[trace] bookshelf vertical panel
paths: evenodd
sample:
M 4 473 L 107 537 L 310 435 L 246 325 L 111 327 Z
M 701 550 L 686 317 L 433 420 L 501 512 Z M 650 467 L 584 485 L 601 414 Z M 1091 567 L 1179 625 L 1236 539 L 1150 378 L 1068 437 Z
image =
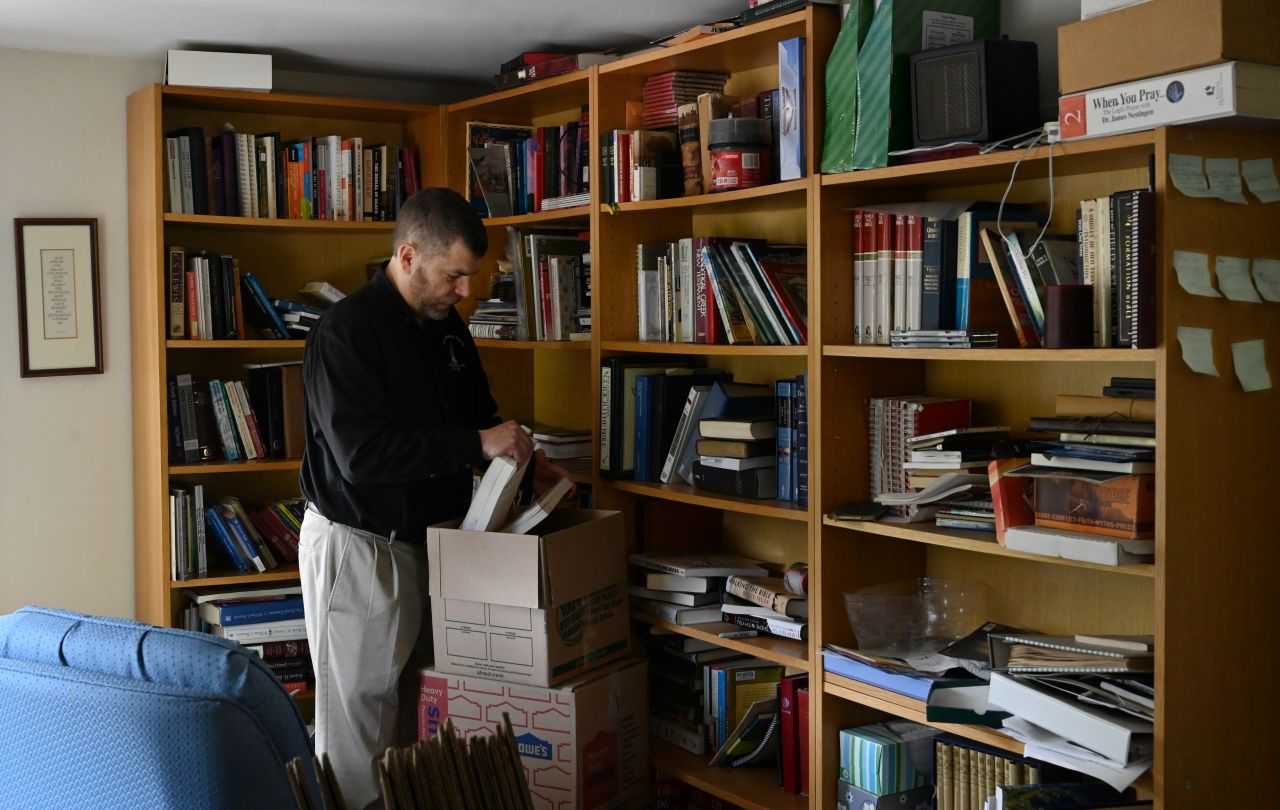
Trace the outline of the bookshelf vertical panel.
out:
M 133 432 L 135 591 L 135 612 L 140 622 L 167 623 L 169 612 L 169 591 L 162 585 L 168 574 L 168 504 L 164 470 L 167 459 L 167 396 L 165 352 L 165 291 L 162 278 L 164 192 L 162 171 L 161 93 L 155 85 L 132 94 L 127 103 L 128 130 L 131 341 Z
M 806 23 L 806 43 L 804 87 L 805 103 L 805 154 L 806 172 L 808 176 L 818 175 L 821 167 L 825 127 L 826 98 L 825 71 L 826 63 L 840 30 L 841 20 L 838 8 L 811 7 L 811 13 Z
M 447 185 L 447 166 L 448 154 L 444 139 L 443 110 L 433 108 L 413 117 L 405 123 L 404 129 L 406 145 L 416 147 L 419 155 L 419 184 L 423 188 Z
M 806 560 L 808 527 L 806 523 L 796 521 L 767 518 L 726 512 L 723 518 L 723 550 L 764 561 L 781 572 L 791 562 Z
M 592 412 L 586 407 L 594 369 L 589 367 L 590 353 L 586 351 L 534 351 L 533 356 L 533 376 L 536 381 L 534 388 L 534 411 L 537 421 L 554 426 L 581 429 L 592 428 Z
M 810 768 L 810 807 L 823 808 L 838 807 L 837 785 L 839 778 L 839 731 L 887 719 L 885 714 L 867 706 L 854 703 L 837 696 L 826 694 L 818 677 L 811 677 L 810 686 L 811 757 Z M 816 671 L 822 670 L 819 662 Z
M 1280 237 L 1274 205 L 1262 205 L 1250 195 L 1248 206 L 1185 197 L 1171 186 L 1165 168 L 1170 154 L 1239 158 L 1280 157 L 1280 136 L 1259 132 L 1229 132 L 1196 127 L 1165 130 L 1157 146 L 1157 207 L 1162 213 L 1158 248 L 1162 310 L 1157 414 L 1160 426 L 1157 487 L 1157 743 L 1156 784 L 1168 807 L 1214 804 L 1240 806 L 1259 804 L 1272 789 L 1252 754 L 1204 757 L 1203 740 L 1220 738 L 1230 728 L 1238 752 L 1280 750 L 1280 731 L 1270 719 L 1280 715 L 1272 668 L 1251 656 L 1251 650 L 1272 662 L 1280 637 L 1273 598 L 1280 556 L 1275 516 L 1268 507 L 1275 499 L 1270 471 L 1280 450 L 1280 395 L 1274 385 L 1280 384 L 1280 311 L 1275 303 L 1252 304 L 1193 296 L 1180 289 L 1171 263 L 1174 249 L 1248 258 L 1280 258 Z M 1232 342 L 1264 339 L 1273 388 L 1246 394 L 1233 371 Z M 1194 374 L 1181 359 L 1176 333 L 1179 325 L 1213 329 L 1214 359 L 1220 378 Z

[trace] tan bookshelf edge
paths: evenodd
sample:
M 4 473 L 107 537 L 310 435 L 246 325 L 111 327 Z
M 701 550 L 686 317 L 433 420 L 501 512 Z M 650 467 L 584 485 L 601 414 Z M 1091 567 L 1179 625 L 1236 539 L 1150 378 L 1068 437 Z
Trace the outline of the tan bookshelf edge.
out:
M 165 341 L 165 348 L 179 350 L 248 350 L 271 349 L 300 349 L 305 345 L 305 340 L 263 339 L 211 340 L 191 340 L 181 339 Z
M 620 353 L 643 354 L 702 355 L 798 357 L 804 358 L 809 354 L 807 346 L 792 346 L 745 344 L 708 344 L 637 341 L 601 340 L 601 350 Z
M 699 208 L 713 209 L 719 207 L 729 207 L 736 203 L 793 195 L 803 195 L 808 189 L 811 183 L 807 178 L 763 185 L 753 188 L 690 196 L 611 204 L 601 204 L 600 208 L 602 212 L 611 215 L 620 215 L 632 213 Z
M 653 769 L 671 775 L 679 780 L 739 806 L 745 810 L 801 810 L 809 807 L 809 797 L 785 793 L 776 783 L 776 771 L 772 768 L 742 768 L 714 767 L 707 764 L 708 756 L 696 755 L 656 738 L 651 738 L 650 751 L 650 764 Z
M 681 484 L 666 484 L 631 481 L 608 481 L 609 485 L 616 490 L 632 494 L 718 509 L 729 512 L 798 521 L 808 521 L 807 508 L 774 500 L 743 498 L 718 494 Z
M 164 224 L 191 226 L 212 229 L 221 229 L 277 231 L 332 232 L 340 233 L 361 232 L 390 232 L 394 230 L 394 222 L 370 220 L 350 221 L 307 220 L 252 217 L 203 215 L 165 213 Z
M 186 580 L 169 580 L 169 587 L 176 592 L 186 589 L 216 587 L 240 587 L 260 584 L 296 581 L 300 575 L 297 564 L 286 564 L 264 572 L 249 573 L 227 572 L 216 572 L 210 576 Z
M 477 338 L 474 343 L 480 348 L 498 350 L 522 350 L 570 352 L 590 352 L 592 344 L 588 341 L 558 340 L 554 341 L 524 340 L 505 340 L 499 339 Z
M 572 225 L 588 218 L 590 214 L 590 205 L 584 205 L 546 211 L 529 214 L 487 218 L 484 221 L 487 227 L 494 228 L 510 226 L 514 227 L 542 225 Z
M 862 532 L 914 542 L 1027 561 L 1053 566 L 1082 568 L 1114 574 L 1155 578 L 1155 564 L 1134 564 L 1114 566 L 1065 559 L 1010 550 L 998 544 L 992 534 L 939 528 L 930 523 L 916 524 L 900 524 L 875 521 L 861 522 L 840 521 L 829 517 L 823 517 L 823 525 L 854 532 Z
M 1155 362 L 1159 350 L 1151 349 L 1100 348 L 1096 349 L 1026 349 L 1004 348 L 980 349 L 917 349 L 862 345 L 828 345 L 822 347 L 822 356 L 890 360 L 935 360 L 981 362 L 1042 363 Z
M 761 635 L 751 638 L 724 638 L 698 629 L 697 625 L 677 625 L 652 615 L 634 610 L 631 615 L 634 620 L 684 636 L 709 642 L 722 647 L 758 657 L 774 663 L 806 671 L 809 669 L 808 652 L 808 642 L 792 640 L 769 635 Z

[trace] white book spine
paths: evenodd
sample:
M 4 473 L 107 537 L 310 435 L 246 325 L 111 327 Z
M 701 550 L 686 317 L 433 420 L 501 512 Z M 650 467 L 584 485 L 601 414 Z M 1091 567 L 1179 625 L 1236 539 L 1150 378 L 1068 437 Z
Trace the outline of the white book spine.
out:
M 239 215 L 243 217 L 252 217 L 256 215 L 256 201 L 253 188 L 254 168 L 254 159 L 251 135 L 236 132 L 235 136 L 239 199 Z
M 277 206 L 276 183 L 276 145 L 274 137 L 269 136 L 262 139 L 264 146 L 265 177 L 267 185 L 266 195 L 268 210 L 264 213 L 268 219 L 278 219 Z
M 678 245 L 678 287 L 680 291 L 680 318 L 681 330 L 679 338 L 680 342 L 690 343 L 694 342 L 694 314 L 695 310 L 694 295 L 693 240 L 690 236 L 679 240 Z
M 367 171 L 365 165 L 365 157 L 362 137 L 352 138 L 353 149 L 354 201 L 352 206 L 355 221 L 361 221 L 365 219 L 364 213 L 365 207 L 365 180 Z
M 245 456 L 248 460 L 255 460 L 258 456 L 245 415 L 246 404 L 241 401 L 238 389 L 234 382 L 230 383 L 223 382 L 223 387 L 226 392 L 241 446 L 244 448 Z
M 221 382 L 217 380 L 209 380 L 210 397 L 225 457 L 230 461 L 236 461 L 241 457 L 233 425 L 233 418 L 230 412 L 225 390 Z
M 191 158 L 190 141 L 188 136 L 183 135 L 178 138 L 180 170 L 181 176 L 181 189 L 182 209 L 183 213 L 194 213 L 193 170 Z
M 699 393 L 694 387 L 690 390 L 677 425 L 676 433 L 659 477 L 661 483 L 671 483 L 676 464 L 689 440 L 692 423 L 691 416 Z
M 877 244 L 876 263 L 876 283 L 877 287 L 876 308 L 876 338 L 875 343 L 885 345 L 890 343 L 889 333 L 892 327 L 893 301 L 893 249 L 891 244 Z M 877 214 L 877 232 L 879 236 L 890 235 L 890 240 L 880 240 L 888 242 L 892 239 L 893 228 L 882 228 L 879 223 L 879 218 L 892 216 L 888 214 Z

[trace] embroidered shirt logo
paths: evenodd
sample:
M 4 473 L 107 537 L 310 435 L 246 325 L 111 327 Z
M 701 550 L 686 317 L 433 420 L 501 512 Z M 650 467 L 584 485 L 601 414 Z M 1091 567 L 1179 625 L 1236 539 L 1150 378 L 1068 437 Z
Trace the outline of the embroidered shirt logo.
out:
M 442 340 L 443 346 L 448 350 L 449 356 L 449 367 L 452 371 L 457 372 L 462 371 L 466 367 L 464 362 L 459 358 L 459 352 L 463 347 L 461 339 L 455 335 L 446 335 Z

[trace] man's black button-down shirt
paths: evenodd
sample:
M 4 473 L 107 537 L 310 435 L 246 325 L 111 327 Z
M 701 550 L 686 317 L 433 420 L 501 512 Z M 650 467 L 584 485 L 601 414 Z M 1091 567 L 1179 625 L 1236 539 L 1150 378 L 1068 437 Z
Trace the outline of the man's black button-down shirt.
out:
M 383 271 L 353 294 L 333 305 L 312 329 L 304 353 L 306 444 L 301 470 L 301 492 L 327 519 L 386 536 L 394 530 L 406 540 L 420 542 L 427 525 L 464 515 L 471 497 L 472 467 L 484 463 L 478 430 L 498 425 L 497 410 L 473 340 L 455 309 L 443 320 L 417 323 L 411 310 Z

